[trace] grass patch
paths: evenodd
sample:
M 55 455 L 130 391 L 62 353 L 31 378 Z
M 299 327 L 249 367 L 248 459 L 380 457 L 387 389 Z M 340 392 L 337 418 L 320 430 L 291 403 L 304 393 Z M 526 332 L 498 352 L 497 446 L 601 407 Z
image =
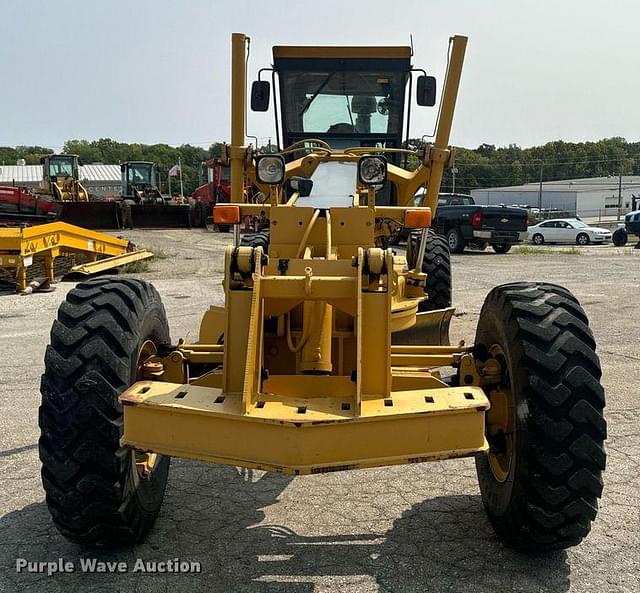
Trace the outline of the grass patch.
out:
M 171 256 L 161 249 L 149 249 L 153 252 L 154 256 L 152 259 L 164 260 L 169 258 Z
M 133 274 L 142 273 L 150 271 L 150 261 L 154 258 L 149 258 L 132 262 L 131 262 L 119 267 L 118 269 L 120 273 Z
M 520 255 L 530 256 L 543 255 L 582 255 L 582 251 L 576 247 L 572 247 L 564 249 L 554 249 L 534 247 L 527 245 L 520 245 L 513 249 L 512 253 Z

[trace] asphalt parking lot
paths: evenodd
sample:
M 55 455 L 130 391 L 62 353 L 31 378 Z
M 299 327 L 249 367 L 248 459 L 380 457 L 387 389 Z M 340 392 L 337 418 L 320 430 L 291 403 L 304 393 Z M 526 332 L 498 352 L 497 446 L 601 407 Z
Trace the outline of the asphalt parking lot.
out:
M 0 293 L 0 592 L 212 591 L 217 592 L 432 592 L 636 592 L 640 590 L 640 390 L 638 299 L 640 292 L 640 250 L 607 246 L 572 250 L 555 248 L 497 255 L 490 250 L 453 257 L 454 301 L 459 310 L 452 324 L 452 338 L 472 340 L 482 300 L 493 285 L 516 280 L 544 280 L 565 285 L 576 294 L 589 315 L 598 346 L 608 400 L 606 413 L 609 426 L 608 459 L 601 510 L 589 537 L 580 547 L 543 557 L 527 557 L 503 548 L 495 537 L 483 511 L 472 459 L 293 478 L 174 459 L 163 509 L 152 533 L 139 547 L 107 552 L 78 547 L 65 541 L 51 524 L 41 488 L 37 450 L 39 381 L 49 329 L 58 306 L 73 283 L 59 283 L 54 293 L 21 296 Z M 193 230 L 132 232 L 125 235 L 160 254 L 141 275 L 155 284 L 164 300 L 174 340 L 180 336 L 195 339 L 201 314 L 209 304 L 222 304 L 222 248 L 231 236 Z M 47 561 L 95 558 L 126 561 L 133 567 L 136 558 L 164 561 L 175 558 L 202 564 L 200 574 L 81 574 L 16 574 L 16 559 Z

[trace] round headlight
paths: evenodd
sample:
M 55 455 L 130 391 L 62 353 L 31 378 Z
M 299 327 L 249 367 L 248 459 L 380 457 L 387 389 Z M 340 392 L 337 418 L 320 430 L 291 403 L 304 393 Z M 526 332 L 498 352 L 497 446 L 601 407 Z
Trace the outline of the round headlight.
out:
M 261 183 L 272 185 L 279 184 L 284 180 L 285 172 L 285 163 L 283 157 L 279 155 L 263 155 L 256 158 L 256 173 L 258 181 Z
M 377 185 L 382 185 L 386 181 L 387 173 L 387 162 L 384 156 L 365 156 L 360 158 L 358 165 L 358 170 L 360 182 L 364 185 L 370 186 Z

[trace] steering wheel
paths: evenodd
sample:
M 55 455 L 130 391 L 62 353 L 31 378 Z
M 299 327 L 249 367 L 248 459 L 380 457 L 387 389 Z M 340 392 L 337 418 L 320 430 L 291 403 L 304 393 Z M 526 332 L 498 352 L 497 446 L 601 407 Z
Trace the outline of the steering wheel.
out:
M 377 104 L 377 109 L 378 113 L 384 116 L 388 115 L 390 108 L 389 102 L 387 98 L 385 98 L 387 97 L 380 99 Z

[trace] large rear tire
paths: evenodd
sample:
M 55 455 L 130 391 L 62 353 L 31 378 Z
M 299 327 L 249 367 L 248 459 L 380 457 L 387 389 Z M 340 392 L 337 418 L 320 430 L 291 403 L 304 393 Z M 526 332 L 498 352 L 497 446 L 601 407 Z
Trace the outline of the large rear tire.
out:
M 268 253 L 269 244 L 270 240 L 270 235 L 268 231 L 260 231 L 262 232 L 248 233 L 241 236 L 241 246 L 249 246 L 255 248 L 262 247 L 264 253 Z
M 430 228 L 427 237 L 427 242 L 421 270 L 427 275 L 426 290 L 429 299 L 419 304 L 419 311 L 427 311 L 450 307 L 452 302 L 452 283 L 450 255 L 447 240 Z M 410 267 L 414 268 L 420 240 L 420 232 L 411 235 L 413 262 L 408 262 Z
M 513 283 L 494 288 L 487 297 L 481 312 L 476 335 L 476 357 L 496 359 L 502 368 L 500 383 L 486 388 L 492 406 L 487 415 L 487 436 L 490 446 L 489 454 L 476 457 L 476 465 L 483 502 L 496 533 L 506 545 L 528 552 L 545 552 L 577 545 L 588 533 L 597 512 L 597 501 L 603 490 L 602 474 L 605 464 L 606 423 L 603 414 L 604 392 L 600 382 L 601 372 L 594 341 L 585 313 L 573 295 L 561 286 L 539 283 Z
M 56 527 L 67 539 L 84 544 L 123 545 L 139 541 L 153 525 L 163 500 L 170 461 L 168 457 L 138 454 L 119 445 L 123 427 L 122 406 L 117 397 L 140 377 L 139 365 L 157 349 L 170 343 L 169 330 L 164 308 L 154 287 L 140 280 L 104 278 L 82 283 L 70 291 L 60 308 L 51 331 L 51 342 L 45 353 L 45 369 L 41 383 L 42 402 L 39 411 L 40 436 L 39 447 L 46 501 Z

